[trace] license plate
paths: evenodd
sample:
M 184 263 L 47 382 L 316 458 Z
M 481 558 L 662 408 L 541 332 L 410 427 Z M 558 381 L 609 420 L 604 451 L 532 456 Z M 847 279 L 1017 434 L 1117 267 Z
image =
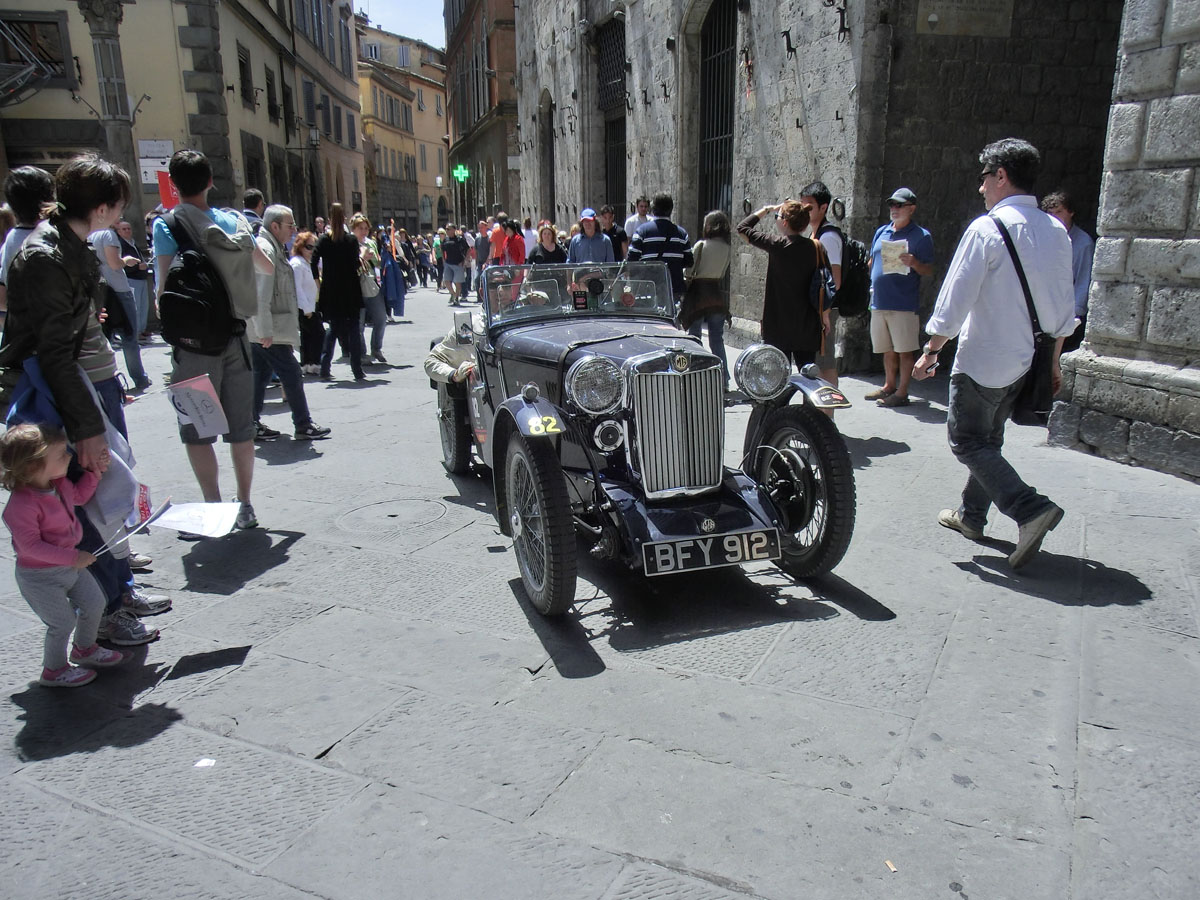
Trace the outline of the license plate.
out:
M 644 574 L 651 576 L 777 559 L 781 556 L 778 529 L 761 530 L 681 539 L 643 544 Z

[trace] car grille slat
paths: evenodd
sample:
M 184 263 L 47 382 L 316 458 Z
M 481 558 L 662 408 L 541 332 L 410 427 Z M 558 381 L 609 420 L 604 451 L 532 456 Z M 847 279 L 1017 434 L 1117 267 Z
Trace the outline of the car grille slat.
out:
M 718 366 L 684 372 L 634 372 L 631 377 L 631 393 L 636 424 L 637 465 L 647 496 L 651 497 L 708 490 L 720 485 L 723 473 L 723 422 L 724 390 L 722 369 Z

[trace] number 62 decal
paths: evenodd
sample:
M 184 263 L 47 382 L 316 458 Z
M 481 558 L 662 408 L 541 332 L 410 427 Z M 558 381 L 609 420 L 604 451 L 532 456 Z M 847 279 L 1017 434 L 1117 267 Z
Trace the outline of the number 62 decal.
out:
M 562 430 L 556 418 L 552 416 L 539 416 L 535 415 L 530 417 L 527 422 L 530 434 L 535 435 L 562 433 Z

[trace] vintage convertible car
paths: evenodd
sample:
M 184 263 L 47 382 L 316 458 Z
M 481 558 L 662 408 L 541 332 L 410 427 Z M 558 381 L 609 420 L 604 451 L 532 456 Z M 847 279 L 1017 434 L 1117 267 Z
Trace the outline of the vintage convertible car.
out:
M 465 350 L 474 350 L 475 369 L 467 384 L 437 383 L 444 467 L 461 475 L 473 464 L 492 468 L 496 511 L 501 530 L 513 540 L 523 584 L 532 603 L 545 615 L 563 614 L 573 603 L 577 570 L 577 535 L 592 543 L 592 555 L 618 561 L 652 576 L 773 559 L 794 577 L 811 577 L 835 567 L 848 546 L 856 513 L 853 472 L 843 440 L 823 409 L 850 405 L 811 368 L 796 376 L 782 352 L 765 344 L 750 347 L 738 358 L 734 374 L 740 388 L 755 404 L 744 440 L 741 468 L 725 467 L 725 379 L 719 360 L 674 324 L 675 310 L 666 265 L 656 262 L 576 266 L 492 267 L 483 271 L 482 317 L 456 313 L 456 333 Z

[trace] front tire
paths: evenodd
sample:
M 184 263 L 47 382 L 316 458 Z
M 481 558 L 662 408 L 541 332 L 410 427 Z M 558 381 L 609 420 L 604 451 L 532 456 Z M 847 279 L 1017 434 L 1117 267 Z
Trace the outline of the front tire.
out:
M 505 467 L 505 485 L 515 552 L 526 592 L 534 606 L 542 615 L 559 616 L 568 611 L 574 601 L 577 573 L 576 545 L 569 496 L 559 461 L 548 439 L 529 439 L 515 433 L 508 444 Z
M 468 422 L 467 398 L 453 395 L 446 384 L 440 382 L 437 389 L 438 399 L 438 422 L 443 455 L 443 466 L 450 474 L 461 475 L 466 474 L 470 466 L 472 441 L 470 428 Z
M 838 564 L 848 548 L 854 527 L 856 499 L 852 464 L 843 439 L 831 419 L 810 405 L 789 405 L 768 412 L 762 440 L 756 452 L 753 476 L 770 498 L 781 518 L 781 558 L 777 565 L 793 577 L 808 578 L 828 572 Z

